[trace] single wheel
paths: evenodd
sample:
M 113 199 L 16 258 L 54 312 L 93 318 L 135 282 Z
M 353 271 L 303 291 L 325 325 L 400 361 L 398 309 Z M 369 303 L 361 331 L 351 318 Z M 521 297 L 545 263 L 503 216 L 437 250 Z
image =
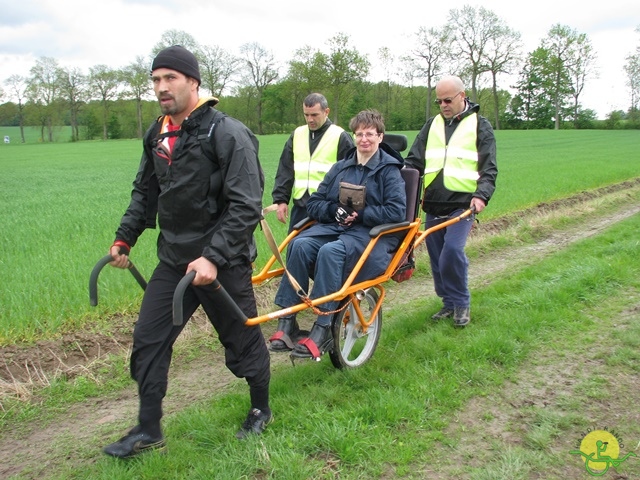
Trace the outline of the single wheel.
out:
M 332 325 L 332 332 L 334 344 L 330 354 L 331 361 L 336 368 L 354 368 L 363 364 L 371 358 L 377 346 L 380 337 L 382 325 L 382 308 L 379 309 L 372 323 L 364 333 L 354 306 L 352 304 L 334 315 Z M 376 290 L 368 289 L 363 300 L 353 300 L 358 303 L 366 320 L 370 318 L 379 298 Z M 349 300 L 344 300 L 342 305 Z

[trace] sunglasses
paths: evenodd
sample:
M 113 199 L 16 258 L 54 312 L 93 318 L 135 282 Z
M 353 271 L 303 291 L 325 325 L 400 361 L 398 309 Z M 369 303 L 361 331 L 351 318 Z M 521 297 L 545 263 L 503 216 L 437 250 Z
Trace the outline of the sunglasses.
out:
M 460 92 L 451 98 L 440 99 L 436 99 L 435 102 L 436 104 L 440 105 L 443 103 L 447 104 L 447 105 L 452 103 L 454 99 L 462 93 L 463 92 Z

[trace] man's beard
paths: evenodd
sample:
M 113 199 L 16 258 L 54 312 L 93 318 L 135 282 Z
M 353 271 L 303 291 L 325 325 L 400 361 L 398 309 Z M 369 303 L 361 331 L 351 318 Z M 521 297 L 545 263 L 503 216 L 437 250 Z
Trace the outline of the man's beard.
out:
M 175 98 L 171 97 L 167 98 L 158 98 L 161 111 L 164 115 L 173 115 L 178 113 L 178 105 Z M 171 101 L 162 104 L 161 100 L 167 100 L 167 99 Z
M 175 104 L 165 104 L 160 106 L 161 110 L 164 115 L 173 115 L 178 112 L 177 111 Z

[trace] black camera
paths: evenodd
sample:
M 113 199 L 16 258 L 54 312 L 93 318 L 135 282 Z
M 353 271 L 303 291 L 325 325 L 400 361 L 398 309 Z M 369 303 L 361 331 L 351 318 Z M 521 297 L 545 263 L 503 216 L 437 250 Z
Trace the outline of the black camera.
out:
M 346 219 L 355 211 L 353 209 L 347 206 L 345 206 L 339 205 L 336 211 L 335 218 L 338 223 L 342 225 L 343 225 L 347 224 L 345 223 Z

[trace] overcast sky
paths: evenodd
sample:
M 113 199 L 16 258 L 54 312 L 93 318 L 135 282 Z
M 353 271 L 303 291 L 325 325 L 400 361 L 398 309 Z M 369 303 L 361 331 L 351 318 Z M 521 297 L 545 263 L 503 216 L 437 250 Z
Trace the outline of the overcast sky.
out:
M 492 11 L 514 30 L 520 32 L 526 53 L 532 52 L 555 24 L 565 25 L 589 37 L 597 54 L 598 79 L 590 80 L 582 95 L 582 106 L 595 110 L 601 119 L 613 109 L 627 110 L 630 103 L 623 67 L 626 58 L 640 43 L 640 35 L 634 29 L 640 25 L 640 0 L 611 0 L 600 3 L 559 0 L 541 0 L 525 3 L 508 0 L 451 0 L 447 2 L 395 0 L 381 7 L 377 1 L 324 0 L 315 2 L 247 0 L 31 0 L 0 0 L 0 83 L 13 74 L 26 76 L 39 57 L 53 57 L 63 67 L 79 67 L 87 74 L 89 67 L 102 64 L 119 69 L 132 62 L 138 55 L 147 56 L 165 31 L 172 29 L 189 32 L 199 44 L 217 45 L 236 55 L 241 44 L 255 41 L 272 52 L 283 65 L 297 49 L 308 45 L 328 52 L 327 41 L 338 33 L 349 34 L 351 44 L 376 64 L 378 48 L 389 47 L 395 56 L 408 54 L 413 45 L 412 35 L 421 27 L 443 27 L 451 9 L 461 9 L 466 5 L 485 8 Z

